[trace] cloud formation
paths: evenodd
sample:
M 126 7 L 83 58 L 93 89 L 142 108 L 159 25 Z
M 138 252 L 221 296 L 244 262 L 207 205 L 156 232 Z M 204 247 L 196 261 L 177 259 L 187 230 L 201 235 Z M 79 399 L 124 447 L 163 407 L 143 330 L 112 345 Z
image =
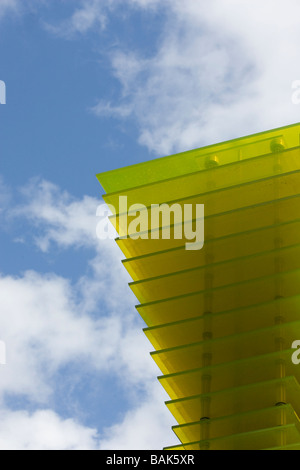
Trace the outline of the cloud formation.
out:
M 125 51 L 120 48 L 111 58 L 112 69 L 121 86 L 120 98 L 115 103 L 102 100 L 93 108 L 96 115 L 129 120 L 130 115 L 136 122 L 139 129 L 139 142 L 160 155 L 186 150 L 219 141 L 299 121 L 300 109 L 292 103 L 292 82 L 300 77 L 299 53 L 300 35 L 298 24 L 300 5 L 296 0 L 268 0 L 262 3 L 258 0 L 231 1 L 214 0 L 207 2 L 192 0 L 185 1 L 174 0 L 163 4 L 168 6 L 167 19 L 154 55 L 148 58 L 133 50 Z
M 15 13 L 17 12 L 20 5 L 18 0 L 1 0 L 0 3 L 0 20 L 5 15 L 11 12 Z
M 90 252 L 85 271 L 73 281 L 55 273 L 30 271 L 13 276 L 0 274 L 0 338 L 7 344 L 7 366 L 1 367 L 0 395 L 1 413 L 0 448 L 145 448 L 155 448 L 172 443 L 170 425 L 174 422 L 163 404 L 164 392 L 154 381 L 158 371 L 148 356 L 150 346 L 141 333 L 141 324 L 134 309 L 135 301 L 127 286 L 128 277 L 120 263 L 121 253 L 111 240 L 99 242 L 96 237 L 96 209 L 99 201 L 89 196 L 76 199 L 50 182 L 38 179 L 23 188 L 22 202 L 13 208 L 5 183 L 0 180 L 0 215 L 12 223 L 17 218 L 27 224 L 33 232 L 33 241 L 40 252 L 49 255 L 56 250 L 72 250 L 76 261 L 76 250 Z M 98 117 L 109 117 L 137 123 L 139 142 L 156 154 L 163 155 L 299 121 L 300 108 L 292 103 L 292 83 L 300 78 L 299 51 L 300 37 L 299 22 L 300 6 L 298 0 L 226 0 L 185 0 L 125 0 L 129 10 L 166 12 L 155 48 L 142 53 L 137 46 L 126 50 L 120 45 L 110 53 L 111 71 L 120 86 L 119 99 L 109 101 L 102 95 L 93 110 Z M 51 407 L 57 391 L 55 378 L 63 369 L 75 365 L 77 374 L 90 370 L 100 381 L 109 372 L 127 394 L 134 396 L 131 407 L 118 421 L 101 433 L 79 423 L 75 416 L 62 417 Z M 122 0 L 111 0 L 105 3 L 99 0 L 76 1 L 71 16 L 46 27 L 48 31 L 68 39 L 81 37 L 91 31 L 104 32 Z M 0 17 L 25 10 L 24 3 L 17 0 L 0 0 Z M 10 396 L 27 399 L 34 411 L 11 410 L 8 400 Z
M 80 0 L 70 17 L 53 24 L 45 22 L 44 24 L 46 29 L 53 34 L 67 39 L 71 39 L 79 35 L 85 34 L 91 30 L 101 32 L 105 30 L 112 14 L 115 14 L 118 8 L 125 6 L 134 9 L 151 9 L 155 8 L 160 4 L 159 0 L 124 0 L 107 0 L 104 2 L 101 0 Z
M 165 0 L 161 2 L 154 0 L 110 0 L 106 3 L 99 0 L 83 0 L 75 2 L 72 14 L 54 24 L 46 23 L 48 31 L 66 38 L 79 38 L 91 31 L 98 32 L 100 42 L 102 34 L 119 11 L 121 5 L 129 19 L 131 12 L 138 11 L 164 13 L 161 29 L 155 44 L 155 53 L 142 53 L 137 44 L 129 50 L 122 47 L 122 37 L 118 38 L 118 49 L 115 43 L 111 51 L 106 53 L 110 56 L 112 73 L 119 82 L 120 88 L 119 98 L 112 100 L 100 95 L 98 103 L 92 109 L 97 116 L 132 121 L 137 125 L 139 143 L 158 155 L 164 155 L 267 129 L 299 121 L 300 107 L 292 102 L 293 82 L 300 79 L 299 51 L 300 35 L 298 24 L 300 6 L 298 0 L 245 0 L 241 2 L 237 0 L 213 0 L 206 2 L 199 0 Z M 0 13 L 16 10 L 21 4 L 16 0 L 1 0 Z
M 22 189 L 22 203 L 7 209 L 11 224 L 15 218 L 21 219 L 34 228 L 36 247 L 49 254 L 57 248 L 80 249 L 88 248 L 90 253 L 94 253 L 89 260 L 86 271 L 74 282 L 56 274 L 30 271 L 14 276 L 0 275 L 0 324 L 1 340 L 5 342 L 7 353 L 7 365 L 1 366 L 0 400 L 3 426 L 0 435 L 0 448 L 44 448 L 110 448 L 122 446 L 129 448 L 156 448 L 162 441 L 166 446 L 170 441 L 172 417 L 163 405 L 164 395 L 155 379 L 159 371 L 149 356 L 150 345 L 141 331 L 142 323 L 134 309 L 135 299 L 126 285 L 129 278 L 120 262 L 121 252 L 112 240 L 98 240 L 95 235 L 97 222 L 96 211 L 99 200 L 86 196 L 81 199 L 76 199 L 50 182 L 36 179 Z M 59 382 L 58 377 L 62 370 L 70 370 L 70 379 L 75 372 L 78 380 L 81 375 L 91 373 L 100 381 L 108 378 L 118 384 L 131 403 L 128 412 L 101 434 L 79 423 L 76 417 L 63 418 L 53 409 L 49 409 L 49 403 L 54 403 Z M 7 402 L 12 397 L 26 399 L 36 411 L 32 412 L 11 410 Z M 152 423 L 145 432 L 143 425 L 139 433 L 126 432 L 130 422 L 142 425 L 144 419 Z M 13 437 L 13 426 L 18 424 L 18 432 Z M 120 432 L 125 429 L 126 433 L 119 441 Z M 60 440 L 60 436 L 67 432 L 69 436 Z
M 1 426 L 0 431 L 0 450 L 10 450 L 95 450 L 99 449 L 99 437 L 96 430 L 85 427 L 72 419 L 63 420 L 57 414 L 50 410 L 45 410 L 32 413 L 21 411 L 12 412 L 8 411 L 0 411 Z

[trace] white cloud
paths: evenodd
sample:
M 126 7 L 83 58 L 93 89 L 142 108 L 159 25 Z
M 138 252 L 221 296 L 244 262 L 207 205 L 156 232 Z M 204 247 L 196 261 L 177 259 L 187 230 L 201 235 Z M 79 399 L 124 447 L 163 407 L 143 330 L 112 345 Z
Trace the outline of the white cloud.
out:
M 110 110 L 112 117 L 128 118 L 129 110 L 140 128 L 139 142 L 159 154 L 168 154 L 175 151 L 187 150 L 198 146 L 299 121 L 300 108 L 292 103 L 292 82 L 300 77 L 299 53 L 300 33 L 298 25 L 300 6 L 296 0 L 269 0 L 262 2 L 258 0 L 231 1 L 214 0 L 207 2 L 196 0 L 166 2 L 169 12 L 156 53 L 153 57 L 142 57 L 132 51 L 120 51 L 111 58 L 115 76 L 119 79 L 122 89 L 120 100 L 105 106 L 102 100 L 100 108 L 95 107 L 95 114 L 107 116 Z
M 100 306 L 97 320 L 80 314 L 79 304 L 75 305 L 72 298 L 75 293 L 66 280 L 50 275 L 43 277 L 36 273 L 26 273 L 21 279 L 5 277 L 0 279 L 0 323 L 1 339 L 5 341 L 7 353 L 7 364 L 1 367 L 1 377 L 0 394 L 5 419 L 1 417 L 0 448 L 20 447 L 25 448 L 86 448 L 85 441 L 81 439 L 80 430 L 86 438 L 90 437 L 91 431 L 78 426 L 73 429 L 73 420 L 69 420 L 67 426 L 49 410 L 35 419 L 14 414 L 5 408 L 5 397 L 10 396 L 26 396 L 31 403 L 40 407 L 47 404 L 56 391 L 56 385 L 52 378 L 61 367 L 76 363 L 77 375 L 89 371 L 105 383 L 107 373 L 112 380 L 119 381 L 124 393 L 132 403 L 132 407 L 124 414 L 119 423 L 115 424 L 102 435 L 97 444 L 103 449 L 152 449 L 170 444 L 172 439 L 171 425 L 176 423 L 165 407 L 162 392 L 158 400 L 154 385 L 158 371 L 149 355 L 150 345 L 126 310 L 124 300 L 118 314 L 110 312 L 103 317 Z M 13 429 L 15 420 L 22 418 L 16 434 L 6 431 L 6 426 Z M 59 439 L 60 434 L 66 432 L 70 428 L 70 439 Z M 143 396 L 142 404 L 138 400 L 138 396 Z M 42 427 L 37 431 L 36 426 Z
M 71 17 L 57 24 L 44 23 L 46 29 L 52 33 L 66 38 L 70 38 L 76 34 L 83 34 L 93 28 L 97 28 L 100 31 L 104 29 L 106 24 L 106 16 L 104 12 L 103 2 L 96 0 L 85 0 L 80 2 L 80 6 L 76 8 Z
M 81 315 L 78 308 L 72 298 L 75 293 L 66 280 L 53 275 L 42 275 L 29 271 L 19 278 L 5 277 L 0 277 L 0 306 L 1 314 L 0 323 L 1 339 L 6 343 L 7 357 L 7 365 L 1 369 L 1 375 L 0 396 L 9 393 L 25 395 L 31 400 L 44 402 L 53 391 L 50 387 L 50 379 L 62 366 L 76 361 L 80 368 L 99 370 L 107 370 L 109 362 L 113 360 L 121 334 L 121 325 L 119 320 L 113 316 L 106 316 L 104 312 L 99 311 L 99 320 L 93 320 L 85 315 Z
M 161 404 L 168 398 L 157 383 L 157 387 L 151 386 L 150 392 L 148 397 L 134 409 L 128 412 L 121 423 L 114 425 L 107 429 L 101 437 L 100 449 L 105 450 L 111 450 L 116 449 L 123 450 L 132 449 L 141 450 L 145 449 L 152 450 L 160 450 L 164 447 L 178 444 L 178 440 L 174 434 L 173 435 L 165 431 L 170 429 L 171 425 L 176 424 L 166 407 L 162 409 Z
M 122 0 L 122 5 L 128 9 L 128 14 L 135 8 L 147 11 L 163 9 L 166 19 L 156 44 L 157 51 L 151 58 L 148 54 L 142 55 L 134 50 L 120 50 L 112 55 L 112 69 L 121 86 L 120 99 L 113 102 L 101 97 L 93 110 L 97 116 L 136 120 L 139 130 L 139 142 L 158 154 L 163 155 L 266 129 L 297 122 L 300 115 L 300 107 L 292 103 L 292 83 L 300 78 L 299 52 L 300 34 L 298 24 L 300 6 L 298 0 L 245 0 L 241 2 L 237 0 L 213 0 L 206 2 L 199 0 L 166 0 L 162 2 L 155 0 Z M 72 15 L 57 25 L 47 25 L 48 29 L 56 34 L 69 37 L 77 33 L 83 34 L 93 29 L 100 31 L 108 27 L 110 18 L 117 14 L 121 0 L 84 0 L 76 2 Z M 16 0 L 1 0 L 0 12 L 20 8 L 21 3 Z
M 18 276 L 0 275 L 0 339 L 6 343 L 7 364 L 1 367 L 0 396 L 5 433 L 0 434 L 0 448 L 57 448 L 105 447 L 126 445 L 134 450 L 135 444 L 131 433 L 126 441 L 119 439 L 119 430 L 127 427 L 131 417 L 141 429 L 136 428 L 139 448 L 154 448 L 158 440 L 157 428 L 161 429 L 160 435 L 165 437 L 164 446 L 169 444 L 172 434 L 170 427 L 174 420 L 164 407 L 162 398 L 159 404 L 154 386 L 159 371 L 148 354 L 152 347 L 141 331 L 142 325 L 134 308 L 136 302 L 127 285 L 128 277 L 120 262 L 121 252 L 112 240 L 99 241 L 95 237 L 97 200 L 88 196 L 78 200 L 47 181 L 36 180 L 23 189 L 23 203 L 9 211 L 11 222 L 14 218 L 25 219 L 35 227 L 35 241 L 38 247 L 51 253 L 56 247 L 67 248 L 89 247 L 95 253 L 88 262 L 88 268 L 76 282 L 72 283 L 67 279 L 51 273 L 45 275 L 31 270 Z M 6 398 L 24 396 L 33 406 L 44 407 L 55 398 L 56 388 L 55 376 L 62 368 L 76 364 L 77 375 L 88 372 L 105 381 L 105 376 L 117 382 L 133 405 L 98 441 L 94 431 L 79 425 L 74 420 L 64 421 L 51 410 L 29 414 L 25 411 L 18 413 L 6 408 Z M 151 420 L 146 428 L 140 416 L 151 414 Z M 70 428 L 70 438 L 59 441 L 59 436 Z M 15 438 L 12 431 L 15 422 L 20 423 Z M 48 418 L 50 423 L 48 432 L 45 427 Z M 136 399 L 143 395 L 142 404 Z
M 0 450 L 95 450 L 99 448 L 99 437 L 96 430 L 85 427 L 81 425 L 72 419 L 64 420 L 50 410 L 42 410 L 31 414 L 25 411 L 12 412 L 8 411 L 0 411 L 0 418 L 1 422 L 0 433 Z
M 0 0 L 0 18 L 1 18 L 6 14 L 10 12 L 14 12 L 15 14 L 18 10 L 19 6 L 19 1 L 17 0 Z
M 0 432 L 0 450 L 161 450 L 164 446 L 175 445 L 179 442 L 176 437 L 166 432 L 174 422 L 170 418 L 170 414 L 166 408 L 161 412 L 162 399 L 166 398 L 160 389 L 152 387 L 151 393 L 134 409 L 127 412 L 121 422 L 106 429 L 100 434 L 97 429 L 93 429 L 82 425 L 75 419 L 63 419 L 56 413 L 48 409 L 39 410 L 35 412 L 0 410 L 1 427 Z
M 42 363 L 45 377 L 69 361 L 84 362 L 99 370 L 111 367 L 123 374 L 123 368 L 130 367 L 130 359 L 123 351 L 129 343 L 133 349 L 143 347 L 138 336 L 134 338 L 140 326 L 136 320 L 138 314 L 134 312 L 135 299 L 126 285 L 129 278 L 121 264 L 121 252 L 112 240 L 99 241 L 96 237 L 96 209 L 99 202 L 95 199 L 87 197 L 77 200 L 51 183 L 37 180 L 23 191 L 25 199 L 24 203 L 10 211 L 10 217 L 26 218 L 36 227 L 35 243 L 43 250 L 55 249 L 53 244 L 60 247 L 88 247 L 94 250 L 94 257 L 90 259 L 87 271 L 73 284 L 65 278 L 52 274 L 42 274 L 30 271 L 16 277 L 0 276 L 0 309 L 3 313 L 0 318 L 0 330 L 7 345 L 8 366 L 4 371 L 0 391 L 21 391 L 32 394 L 36 391 L 40 393 L 44 388 L 41 384 L 37 387 L 32 374 L 38 375 L 38 370 Z M 27 370 L 26 374 L 21 374 L 20 370 Z M 41 373 L 39 380 L 44 379 Z M 136 375 L 130 374 L 133 380 Z
M 96 247 L 98 241 L 96 237 L 96 209 L 99 202 L 94 198 L 85 195 L 82 200 L 77 200 L 67 193 L 62 191 L 55 185 L 47 181 L 37 179 L 33 179 L 22 191 L 25 200 L 24 204 L 13 208 L 10 213 L 11 217 L 21 216 L 30 220 L 32 224 L 36 225 L 40 230 L 35 240 L 40 249 L 45 252 L 48 251 L 52 242 L 64 248 L 72 247 Z
M 159 0 L 106 0 L 106 3 L 101 0 L 81 0 L 75 10 L 70 17 L 55 24 L 45 22 L 44 25 L 48 31 L 56 35 L 69 39 L 79 34 L 84 34 L 92 30 L 102 31 L 106 28 L 111 12 L 115 14 L 120 6 L 123 7 L 125 5 L 130 8 L 138 8 L 152 10 L 160 4 Z
M 35 11 L 39 7 L 45 4 L 48 0 L 25 0 L 27 1 L 21 0 L 0 0 L 0 19 L 10 15 L 12 16 L 18 16 L 22 14 L 27 11 Z
M 132 105 L 113 106 L 110 102 L 99 101 L 96 106 L 92 107 L 91 110 L 94 113 L 99 116 L 106 116 L 111 117 L 124 118 L 128 117 L 132 114 L 133 110 Z

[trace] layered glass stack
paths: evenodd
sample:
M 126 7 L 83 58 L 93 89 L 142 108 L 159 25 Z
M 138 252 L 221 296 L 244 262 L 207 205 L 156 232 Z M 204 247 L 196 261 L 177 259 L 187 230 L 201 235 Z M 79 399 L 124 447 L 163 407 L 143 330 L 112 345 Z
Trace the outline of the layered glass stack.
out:
M 138 300 L 137 310 L 146 323 L 144 332 L 155 350 L 150 354 L 161 370 L 160 382 L 170 397 L 166 405 L 178 423 L 173 429 L 181 443 L 171 450 L 221 450 L 300 449 L 300 365 L 292 363 L 293 343 L 300 338 L 300 123 L 115 170 L 97 175 L 105 191 L 104 200 L 116 209 L 110 220 L 120 236 L 115 240 L 125 256 L 123 263 L 132 278 L 131 288 Z M 187 239 L 175 237 L 177 220 L 165 227 L 163 221 L 150 229 L 150 206 L 157 204 L 179 204 L 184 212 L 185 204 L 204 205 L 204 244 L 186 250 Z M 133 232 L 129 229 L 137 215 L 148 222 L 148 233 L 139 230 L 147 225 L 140 223 Z M 122 212 L 120 196 L 126 197 L 129 212 Z M 190 220 L 196 228 L 197 220 Z

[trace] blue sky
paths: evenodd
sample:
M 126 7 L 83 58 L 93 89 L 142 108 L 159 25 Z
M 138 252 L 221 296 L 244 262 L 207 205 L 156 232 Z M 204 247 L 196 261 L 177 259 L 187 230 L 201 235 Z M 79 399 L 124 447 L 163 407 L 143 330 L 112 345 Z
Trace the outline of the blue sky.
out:
M 300 79 L 300 6 L 298 0 L 210 0 L 47 0 L 0 0 L 0 77 L 7 85 L 7 105 L 0 105 L 0 340 L 5 341 L 7 349 L 7 364 L 0 367 L 0 449 L 156 449 L 178 442 L 170 429 L 175 422 L 163 403 L 167 397 L 155 378 L 159 372 L 150 357 L 151 346 L 142 333 L 143 324 L 134 308 L 136 302 L 127 285 L 128 277 L 120 262 L 122 255 L 112 240 L 99 241 L 96 237 L 96 210 L 101 201 L 102 190 L 95 177 L 97 173 L 208 144 L 300 121 L 300 107 L 292 102 L 293 82 Z

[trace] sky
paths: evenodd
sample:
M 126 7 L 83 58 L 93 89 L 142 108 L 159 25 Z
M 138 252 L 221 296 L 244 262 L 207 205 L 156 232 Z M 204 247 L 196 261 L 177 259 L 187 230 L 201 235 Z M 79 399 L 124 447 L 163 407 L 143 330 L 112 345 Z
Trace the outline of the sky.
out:
M 6 346 L 6 365 L 0 365 L 0 450 L 15 449 L 107 450 L 158 449 L 178 443 L 170 427 L 176 423 L 164 404 L 168 397 L 156 379 L 160 372 L 150 357 L 151 345 L 142 332 L 144 325 L 135 308 L 136 300 L 128 287 L 129 277 L 121 264 L 122 254 L 114 241 L 96 239 L 97 211 L 103 192 L 95 176 L 98 173 L 300 121 L 299 89 L 300 85 L 300 5 L 298 0 L 63 0 L 0 0 L 0 79 L 6 83 L 6 104 L 0 104 L 0 339 Z

